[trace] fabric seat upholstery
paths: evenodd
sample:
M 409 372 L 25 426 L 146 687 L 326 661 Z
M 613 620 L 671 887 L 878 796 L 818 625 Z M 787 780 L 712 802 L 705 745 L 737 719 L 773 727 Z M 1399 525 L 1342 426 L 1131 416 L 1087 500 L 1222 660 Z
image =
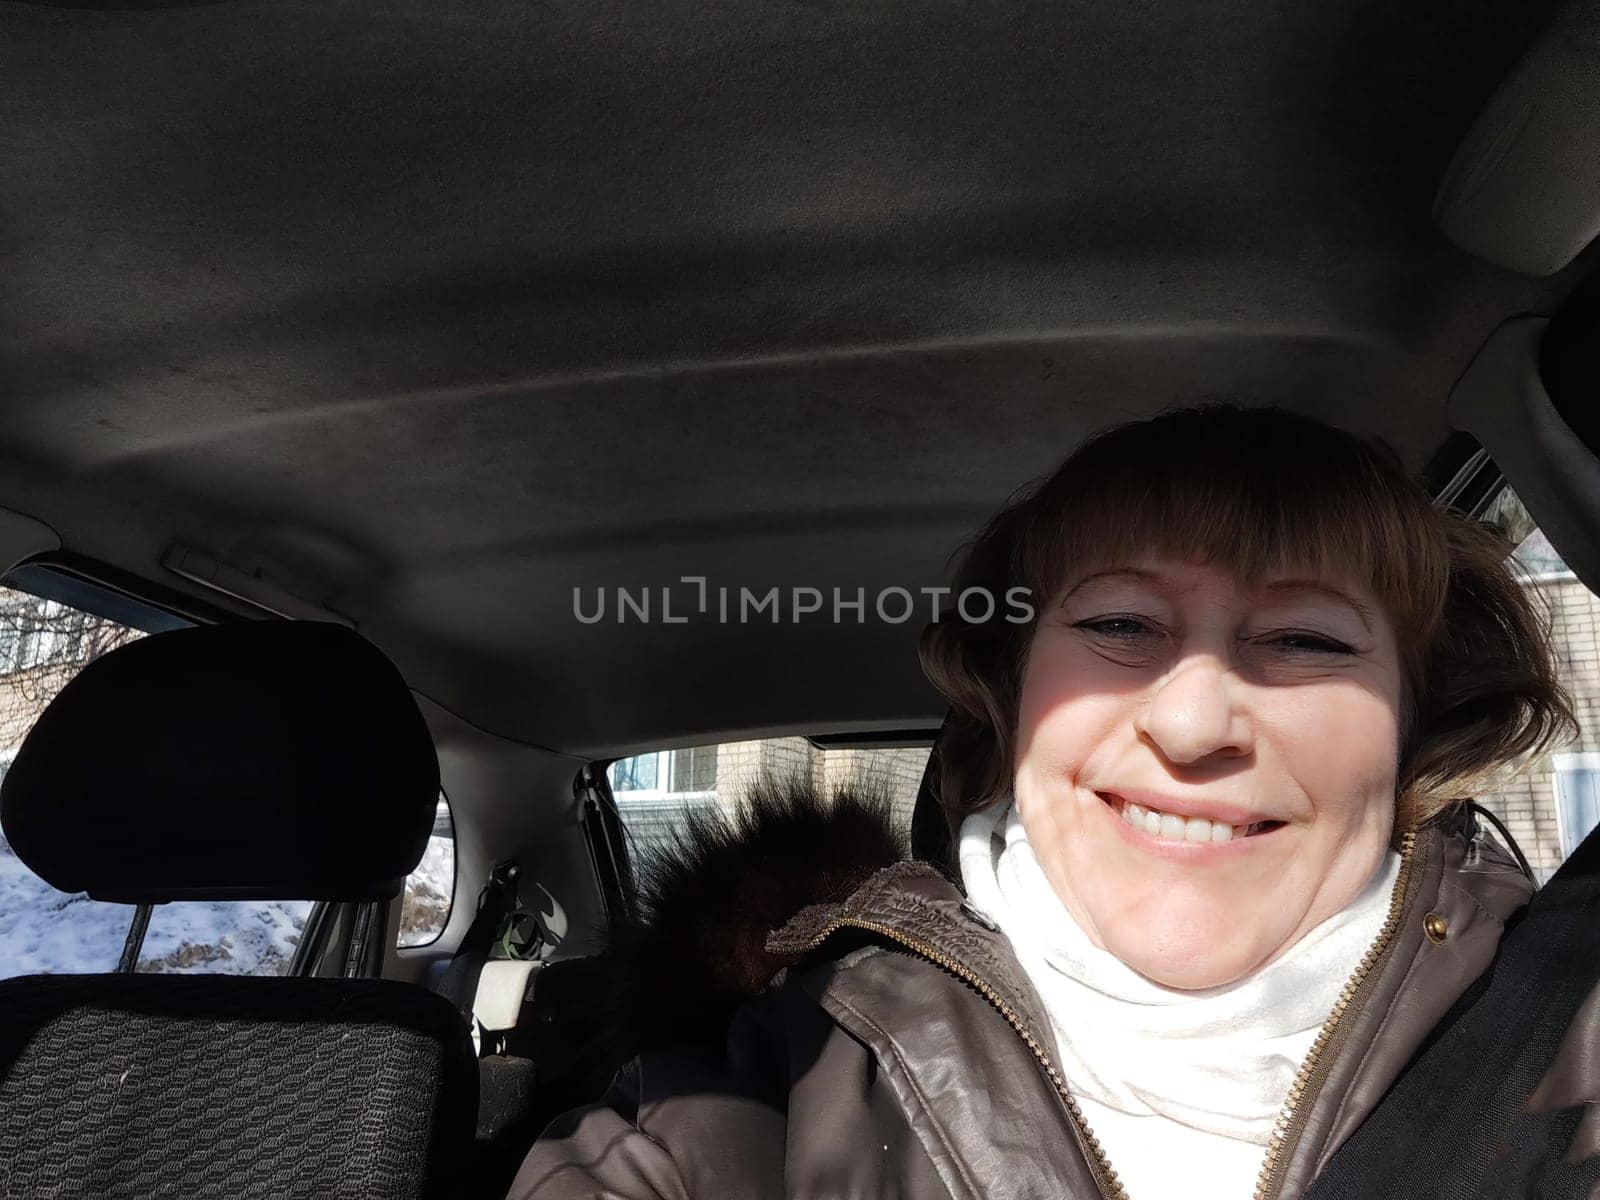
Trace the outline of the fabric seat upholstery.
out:
M 398 1200 L 450 1194 L 456 1181 L 448 1177 L 469 1154 L 476 1085 L 473 1059 L 461 1051 L 460 1017 L 445 1001 L 421 988 L 389 981 L 132 975 L 29 977 L 0 984 L 0 1195 L 64 1197 L 383 1197 Z

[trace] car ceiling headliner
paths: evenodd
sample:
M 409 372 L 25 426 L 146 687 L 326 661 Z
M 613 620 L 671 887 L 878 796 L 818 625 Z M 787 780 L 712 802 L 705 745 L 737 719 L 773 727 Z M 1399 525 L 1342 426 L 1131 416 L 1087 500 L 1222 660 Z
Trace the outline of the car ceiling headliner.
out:
M 48 521 L 70 548 L 157 580 L 164 547 L 183 542 L 357 621 L 422 691 L 488 731 L 580 754 L 767 731 L 926 727 L 943 711 L 914 660 L 918 624 L 580 624 L 572 588 L 663 586 L 691 574 L 728 587 L 917 588 L 942 582 L 947 556 L 1007 494 L 1104 423 L 1211 396 L 1280 404 L 1385 436 L 1419 469 L 1445 438 L 1444 396 L 1493 327 L 1513 313 L 1552 311 L 1576 275 L 1529 279 L 1480 263 L 1445 242 L 1428 220 L 1432 196 L 1455 145 L 1555 5 L 1524 0 L 1260 3 L 666 2 L 224 2 L 0 5 L 0 389 L 0 503 Z

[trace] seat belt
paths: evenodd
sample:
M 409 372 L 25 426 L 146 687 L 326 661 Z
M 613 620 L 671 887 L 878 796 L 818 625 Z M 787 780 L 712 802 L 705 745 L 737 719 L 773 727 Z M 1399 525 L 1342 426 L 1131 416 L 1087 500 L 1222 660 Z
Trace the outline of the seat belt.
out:
M 478 981 L 504 919 L 515 909 L 520 867 L 514 860 L 505 860 L 493 866 L 479 897 L 475 915 L 439 985 L 439 992 L 471 1022 Z
M 1600 982 L 1600 830 L 1595 830 L 1507 927 L 1493 964 L 1451 1010 L 1367 1119 L 1334 1155 L 1306 1193 L 1306 1200 L 1352 1200 L 1446 1198 L 1450 1200 L 1589 1200 L 1600 1181 L 1600 1103 L 1600 1095 L 1565 1097 L 1559 1109 L 1541 1099 L 1530 1105 L 1577 1013 Z M 1583 1008 L 1591 1039 L 1600 1034 L 1600 1007 Z

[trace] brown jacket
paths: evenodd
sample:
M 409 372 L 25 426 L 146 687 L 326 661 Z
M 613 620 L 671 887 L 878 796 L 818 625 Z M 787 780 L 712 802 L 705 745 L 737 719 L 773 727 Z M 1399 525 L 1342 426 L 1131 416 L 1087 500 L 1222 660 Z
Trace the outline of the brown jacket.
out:
M 619 1075 L 605 1103 L 576 1111 L 552 1124 L 528 1157 L 510 1193 L 515 1200 L 642 1199 L 958 1197 L 962 1200 L 1125 1195 L 1052 1060 L 1050 1025 L 1006 938 L 964 902 L 960 890 L 931 865 L 904 862 L 879 870 L 841 902 L 810 905 L 769 936 L 768 950 L 793 965 L 781 983 L 739 1009 L 721 1047 L 642 1053 Z M 1468 819 L 1409 836 L 1394 904 L 1377 944 L 1358 968 L 1295 1083 L 1255 1195 L 1285 1200 L 1298 1196 L 1374 1106 L 1443 1015 L 1492 961 L 1507 918 L 1526 903 L 1534 889 L 1507 854 Z

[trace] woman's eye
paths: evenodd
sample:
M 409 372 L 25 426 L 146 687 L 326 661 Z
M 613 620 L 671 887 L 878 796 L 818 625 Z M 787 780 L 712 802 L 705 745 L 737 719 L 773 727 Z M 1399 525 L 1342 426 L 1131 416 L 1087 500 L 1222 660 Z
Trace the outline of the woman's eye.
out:
M 1301 631 L 1286 631 L 1264 639 L 1271 644 L 1296 653 L 1339 654 L 1353 654 L 1353 648 L 1346 644 L 1322 635 Z
M 1076 627 L 1089 630 L 1115 640 L 1129 640 L 1154 632 L 1146 622 L 1132 617 L 1118 616 L 1099 618 L 1078 622 Z

